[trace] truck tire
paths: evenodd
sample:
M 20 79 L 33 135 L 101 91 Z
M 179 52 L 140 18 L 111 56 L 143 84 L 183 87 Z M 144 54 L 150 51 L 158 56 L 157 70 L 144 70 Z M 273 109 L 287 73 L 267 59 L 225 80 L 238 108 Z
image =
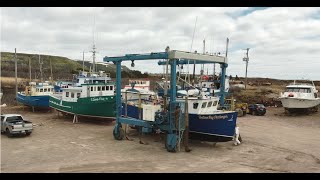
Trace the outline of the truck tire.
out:
M 6 135 L 9 137 L 12 137 L 12 134 L 11 134 L 9 129 L 7 127 L 6 131 Z
M 28 136 L 33 132 L 26 132 L 26 136 Z
M 252 115 L 256 115 L 256 113 L 253 109 L 252 114 Z

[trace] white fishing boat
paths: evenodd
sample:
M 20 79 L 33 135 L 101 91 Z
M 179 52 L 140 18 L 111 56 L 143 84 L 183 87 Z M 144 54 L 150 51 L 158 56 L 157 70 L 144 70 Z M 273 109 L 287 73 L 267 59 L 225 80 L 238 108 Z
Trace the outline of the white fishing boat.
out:
M 286 85 L 286 90 L 280 94 L 280 99 L 284 108 L 290 112 L 292 112 L 296 110 L 310 110 L 317 111 L 320 103 L 320 99 L 318 95 L 318 91 L 315 86 L 312 80 L 311 83 L 296 83 L 296 81 L 293 81 L 295 82 L 291 84 L 287 86 Z
M 130 101 L 136 101 L 140 98 L 138 97 L 141 96 L 141 99 L 144 100 L 151 100 L 155 98 L 156 94 L 155 92 L 150 90 L 150 80 L 148 79 L 129 79 L 129 84 L 127 85 L 122 89 L 121 90 L 122 99 L 124 100 L 126 97 L 127 95 L 127 100 Z

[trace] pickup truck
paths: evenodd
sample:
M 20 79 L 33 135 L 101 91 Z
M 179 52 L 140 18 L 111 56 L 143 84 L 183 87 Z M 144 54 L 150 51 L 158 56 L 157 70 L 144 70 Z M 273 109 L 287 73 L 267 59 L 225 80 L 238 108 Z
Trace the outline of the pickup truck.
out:
M 27 135 L 27 136 L 31 134 L 33 129 L 33 125 L 32 122 L 24 120 L 22 116 L 18 114 L 1 114 L 1 133 L 6 133 L 8 137 L 10 137 L 15 134 L 23 134 Z

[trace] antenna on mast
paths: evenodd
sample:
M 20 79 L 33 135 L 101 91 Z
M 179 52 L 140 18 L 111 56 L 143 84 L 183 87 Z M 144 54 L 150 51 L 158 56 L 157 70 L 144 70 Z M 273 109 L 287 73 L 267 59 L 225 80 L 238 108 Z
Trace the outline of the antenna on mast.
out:
M 93 14 L 93 30 L 92 28 L 93 34 L 93 44 L 92 51 L 91 51 L 93 54 L 93 61 L 92 72 L 95 73 L 95 58 L 96 50 L 95 43 L 95 39 L 94 35 L 95 31 L 94 32 L 95 28 L 95 14 Z
M 195 31 L 197 22 L 197 16 L 196 19 L 193 33 L 192 41 L 190 51 L 191 53 L 192 49 L 193 43 Z M 190 80 L 189 65 L 189 61 L 188 59 L 188 81 L 190 84 Z M 187 77 L 187 76 L 185 76 L 185 82 Z M 195 65 L 194 63 L 194 67 L 195 69 Z

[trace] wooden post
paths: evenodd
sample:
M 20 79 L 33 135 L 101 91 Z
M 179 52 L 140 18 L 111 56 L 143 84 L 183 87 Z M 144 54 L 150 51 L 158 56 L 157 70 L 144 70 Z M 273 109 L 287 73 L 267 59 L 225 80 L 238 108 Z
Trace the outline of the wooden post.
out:
M 125 117 L 127 117 L 127 91 L 125 91 Z M 126 123 L 125 127 L 125 131 L 124 132 L 126 138 L 127 136 L 126 137 L 127 130 L 127 126 L 128 126 Z
M 139 102 L 138 106 L 139 112 L 139 119 L 142 119 L 141 114 L 141 107 L 142 109 L 141 104 L 141 94 L 139 91 Z
M 189 122 L 188 107 L 188 98 L 186 95 L 185 100 L 185 123 L 184 138 L 184 142 L 185 150 L 186 152 L 190 152 L 192 150 L 189 147 L 188 143 L 189 139 Z
M 73 123 L 78 123 L 78 118 L 76 114 L 74 114 Z
M 125 117 L 127 117 L 127 91 L 125 91 L 125 108 L 126 106 L 125 111 Z
M 18 92 L 18 88 L 17 75 L 17 60 L 16 51 L 16 47 L 15 49 L 15 57 L 14 55 L 15 63 L 15 96 L 16 96 Z

